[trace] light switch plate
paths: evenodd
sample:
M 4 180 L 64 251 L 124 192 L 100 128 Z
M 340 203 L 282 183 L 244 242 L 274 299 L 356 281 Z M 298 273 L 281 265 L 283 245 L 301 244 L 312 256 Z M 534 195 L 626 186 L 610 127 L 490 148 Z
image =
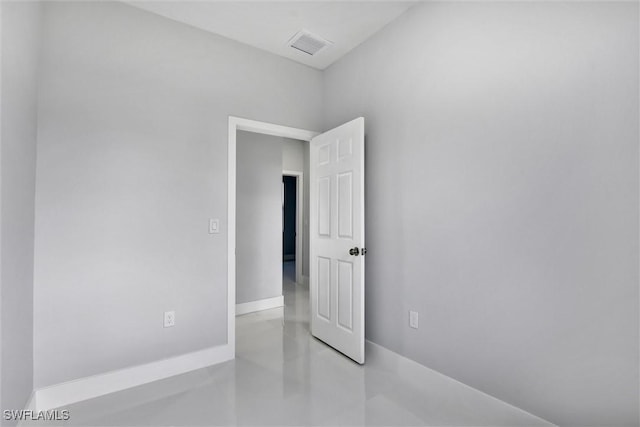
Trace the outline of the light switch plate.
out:
M 209 234 L 215 234 L 219 233 L 219 219 L 210 219 L 209 222 Z
M 418 329 L 419 321 L 419 317 L 418 312 L 414 311 L 410 311 L 409 314 L 409 325 L 411 328 Z
M 164 327 L 166 328 L 170 327 L 175 326 L 175 311 L 166 311 L 168 312 L 164 312 Z

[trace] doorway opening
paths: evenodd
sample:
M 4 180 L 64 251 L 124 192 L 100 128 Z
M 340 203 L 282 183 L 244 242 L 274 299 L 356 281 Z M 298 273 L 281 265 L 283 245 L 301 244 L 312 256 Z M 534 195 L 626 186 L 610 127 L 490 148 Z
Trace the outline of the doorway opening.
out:
M 242 215 L 250 215 L 255 213 L 239 209 L 238 202 L 242 202 L 238 193 L 238 184 L 245 185 L 238 181 L 238 139 L 238 131 L 244 131 L 253 134 L 260 134 L 308 142 L 319 133 L 311 131 L 234 117 L 229 117 L 228 163 L 228 255 L 228 343 L 235 355 L 235 336 L 236 314 L 241 314 L 243 310 L 255 311 L 271 306 L 282 306 L 284 302 L 282 295 L 282 270 L 283 252 L 281 246 L 282 229 L 278 226 L 281 221 L 280 217 L 274 226 L 259 227 L 249 233 L 253 238 L 261 233 L 270 233 L 274 231 L 278 234 L 277 249 L 257 252 L 255 256 L 264 257 L 275 256 L 275 264 L 279 271 L 280 296 L 272 298 L 263 298 L 253 305 L 245 305 L 237 304 L 238 291 L 236 287 L 238 275 L 246 273 L 243 267 L 237 265 L 240 253 L 237 239 L 248 237 L 242 235 L 246 230 L 237 228 L 238 222 Z M 280 182 L 283 175 L 295 176 L 294 172 L 301 173 L 296 179 L 296 205 L 302 204 L 303 199 L 302 193 L 303 187 L 303 181 L 302 172 L 283 170 L 281 162 L 277 178 Z M 300 242 L 303 233 L 298 232 L 296 238 L 296 259 L 302 261 L 301 251 L 303 246 Z M 296 282 L 302 280 L 302 262 L 295 262 L 299 266 L 296 270 Z M 275 199 L 278 216 L 281 216 L 280 207 L 280 191 L 279 185 L 276 189 L 278 194 Z M 302 215 L 296 215 L 297 230 L 303 230 Z M 251 245 L 244 245 L 245 249 Z M 275 284 L 275 279 L 270 281 Z
M 308 237 L 304 230 L 305 207 L 304 190 L 304 166 L 302 166 L 303 171 L 283 170 L 282 183 L 282 222 L 283 226 L 282 249 L 283 274 L 285 278 L 290 280 L 298 284 L 305 284 L 304 273 L 304 265 L 305 261 L 308 257 L 308 246 L 305 247 L 305 241 Z
M 311 142 L 308 146 L 309 219 L 302 228 L 309 234 L 309 266 L 310 288 L 307 292 L 307 315 L 310 319 L 309 330 L 312 335 L 361 365 L 365 360 L 364 317 L 364 282 L 365 264 L 363 255 L 367 253 L 364 242 L 364 118 L 359 117 L 321 134 L 299 129 L 231 117 L 229 121 L 228 261 L 228 294 L 229 298 L 228 335 L 229 349 L 235 353 L 235 315 L 284 306 L 284 292 L 282 276 L 283 198 L 282 168 L 286 158 L 281 144 L 287 139 Z M 276 165 L 264 178 L 254 179 L 248 186 L 245 181 L 241 192 L 239 181 L 269 162 Z M 239 224 L 240 215 L 273 216 L 270 221 L 262 222 L 260 226 Z M 261 299 L 245 301 L 246 289 L 254 288 L 263 293 Z M 259 143 L 247 146 L 244 142 L 238 146 L 240 130 L 244 141 L 250 141 L 259 134 L 281 138 L 257 138 Z M 257 245 L 257 239 L 273 235 L 268 246 Z M 238 163 L 237 151 L 240 146 L 249 155 Z M 272 181 L 275 185 L 269 185 L 269 198 L 258 190 Z M 275 209 L 262 210 L 256 202 L 271 206 L 275 203 Z M 239 165 L 251 167 L 236 175 Z M 241 275 L 246 287 L 237 288 Z M 274 144 L 278 150 L 265 150 L 269 144 Z M 251 247 L 251 256 L 241 252 Z M 236 245 L 241 238 L 246 243 L 241 246 Z M 240 209 L 240 196 L 245 203 Z M 279 245 L 267 247 L 277 240 Z M 266 286 L 255 286 L 259 282 Z

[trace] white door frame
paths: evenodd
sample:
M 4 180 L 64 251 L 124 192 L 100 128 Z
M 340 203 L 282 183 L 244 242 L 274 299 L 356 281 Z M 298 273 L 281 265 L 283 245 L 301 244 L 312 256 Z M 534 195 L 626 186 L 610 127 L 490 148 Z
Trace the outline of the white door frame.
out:
M 232 348 L 235 359 L 235 326 L 236 304 L 236 135 L 239 130 L 299 140 L 308 142 L 320 133 L 307 130 L 236 117 L 229 115 L 228 126 L 228 173 L 227 232 L 228 239 L 227 244 L 228 263 L 227 270 L 228 298 L 228 330 L 227 335 L 228 345 Z
M 296 235 L 295 240 L 296 247 L 295 254 L 296 259 L 295 263 L 296 269 L 296 283 L 301 284 L 303 283 L 302 266 L 303 261 L 302 257 L 303 237 L 303 210 L 304 202 L 303 198 L 304 182 L 303 171 L 282 170 L 282 176 L 292 176 L 296 178 L 296 222 L 295 231 Z

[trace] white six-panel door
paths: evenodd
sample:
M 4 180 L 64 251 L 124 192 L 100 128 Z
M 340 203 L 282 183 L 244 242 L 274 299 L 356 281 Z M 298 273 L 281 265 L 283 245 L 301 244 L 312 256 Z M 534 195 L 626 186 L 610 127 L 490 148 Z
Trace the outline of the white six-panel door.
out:
M 363 250 L 365 246 L 364 235 L 364 118 L 358 118 L 312 139 L 310 143 L 310 273 L 311 331 L 313 335 L 359 363 L 364 363 L 364 257 Z

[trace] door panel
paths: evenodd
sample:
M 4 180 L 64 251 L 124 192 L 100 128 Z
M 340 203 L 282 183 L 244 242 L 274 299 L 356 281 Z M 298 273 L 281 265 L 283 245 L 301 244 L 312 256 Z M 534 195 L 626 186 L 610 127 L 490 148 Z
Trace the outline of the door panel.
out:
M 338 238 L 353 239 L 353 191 L 352 172 L 337 174 L 338 200 Z
M 353 328 L 353 263 L 342 261 L 338 261 L 338 299 L 337 304 L 338 308 L 337 312 L 338 316 L 337 323 L 341 326 L 351 332 Z
M 321 177 L 318 181 L 318 226 L 317 228 L 319 236 L 330 238 L 331 226 L 331 211 L 330 188 L 330 177 Z
M 310 260 L 311 328 L 312 334 L 359 363 L 364 363 L 364 258 L 360 251 L 365 246 L 364 235 L 364 118 L 359 118 L 313 138 L 310 145 L 310 231 Z
M 317 257 L 317 263 L 318 267 L 317 272 L 318 281 L 317 282 L 317 290 L 318 294 L 317 301 L 317 309 L 318 315 L 327 321 L 331 321 L 331 306 L 330 302 L 331 298 L 331 286 L 330 282 L 331 272 L 331 259 L 324 257 Z

